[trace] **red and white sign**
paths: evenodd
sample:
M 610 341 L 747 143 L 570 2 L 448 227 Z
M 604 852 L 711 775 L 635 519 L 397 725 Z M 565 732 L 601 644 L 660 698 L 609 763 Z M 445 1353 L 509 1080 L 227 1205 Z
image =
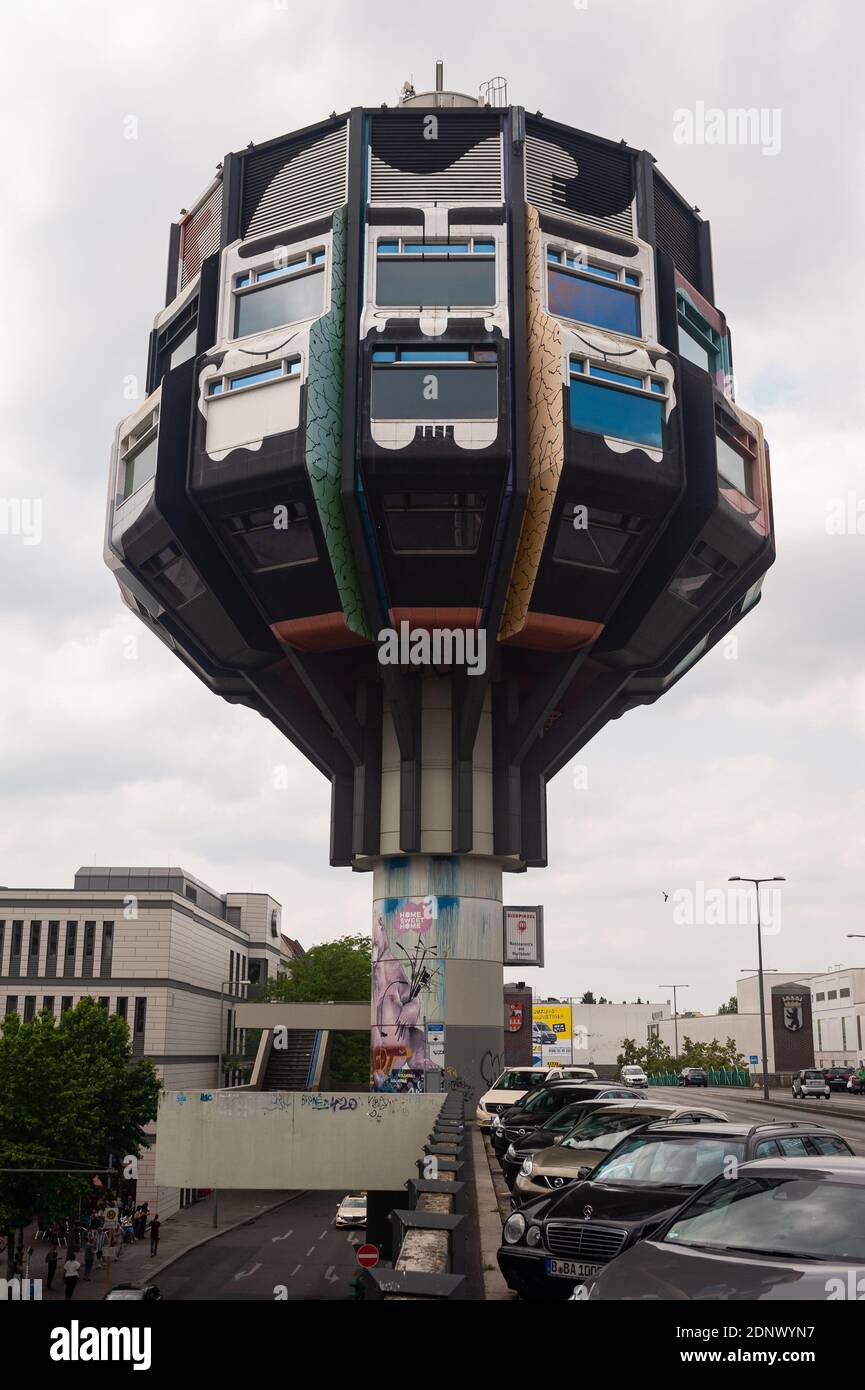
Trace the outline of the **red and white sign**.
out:
M 542 966 L 543 962 L 543 910 L 541 906 L 523 907 L 515 907 L 505 906 L 503 910 L 503 964 Z
M 379 1249 L 376 1245 L 367 1243 L 362 1245 L 357 1248 L 356 1256 L 358 1264 L 362 1267 L 367 1269 L 375 1267 L 379 1261 Z

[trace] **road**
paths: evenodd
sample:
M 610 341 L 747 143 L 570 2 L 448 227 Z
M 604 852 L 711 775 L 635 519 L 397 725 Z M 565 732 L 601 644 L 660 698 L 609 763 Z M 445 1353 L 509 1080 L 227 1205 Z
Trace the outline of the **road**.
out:
M 844 1097 L 842 1104 L 836 1105 L 836 1094 L 840 1099 L 840 1093 L 834 1093 L 828 1102 L 816 1101 L 795 1109 L 786 1105 L 773 1107 L 773 1103 L 747 1099 L 734 1088 L 650 1088 L 647 1095 L 668 1098 L 674 1103 L 685 1103 L 683 1099 L 687 1094 L 688 1105 L 700 1098 L 710 1106 L 723 1111 L 731 1121 L 758 1123 L 768 1123 L 774 1120 L 780 1123 L 800 1122 L 821 1124 L 832 1129 L 846 1139 L 856 1154 L 865 1156 L 865 1121 L 843 1116 L 842 1106 L 861 1101 L 862 1114 L 865 1118 L 865 1097 Z M 791 1096 L 785 1095 L 785 1100 L 792 1100 Z
M 345 1192 L 306 1192 L 281 1207 L 186 1254 L 169 1267 L 157 1280 L 164 1298 L 174 1300 L 272 1300 L 279 1296 L 288 1300 L 346 1299 L 350 1294 L 349 1281 L 360 1272 L 355 1257 L 355 1244 L 362 1242 L 365 1234 L 334 1228 L 335 1209 Z

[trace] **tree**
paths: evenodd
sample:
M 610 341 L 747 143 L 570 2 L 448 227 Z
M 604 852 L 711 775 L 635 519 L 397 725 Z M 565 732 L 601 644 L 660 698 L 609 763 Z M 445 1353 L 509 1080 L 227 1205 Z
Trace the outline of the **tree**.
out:
M 591 1005 L 596 1003 L 595 997 L 592 991 L 589 990 L 584 993 L 580 1000 L 581 1004 Z
M 738 1014 L 738 1001 L 736 995 L 732 995 L 727 1002 L 720 1005 L 718 1011 L 718 1015 L 725 1015 Z
M 51 1013 L 43 1009 L 31 1023 L 23 1024 L 16 1013 L 7 1014 L 0 1024 L 0 1171 L 0 1183 L 0 1229 L 6 1233 L 10 1277 L 14 1259 L 14 1232 L 39 1215 L 48 1221 L 65 1218 L 91 1189 L 90 1176 L 107 1165 L 109 1154 L 116 1160 L 141 1154 L 145 1125 L 156 1118 L 161 1083 L 149 1059 L 133 1061 L 128 1026 L 120 1016 L 112 1016 L 92 998 L 85 998 L 56 1024 Z
M 302 956 L 292 962 L 291 973 L 267 981 L 264 998 L 296 1002 L 351 1002 L 368 1001 L 371 997 L 371 938 L 365 935 L 346 935 L 337 940 L 312 947 Z M 336 1083 L 362 1083 L 370 1081 L 370 1038 L 368 1032 L 339 1032 L 334 1035 L 330 1063 L 331 1080 Z

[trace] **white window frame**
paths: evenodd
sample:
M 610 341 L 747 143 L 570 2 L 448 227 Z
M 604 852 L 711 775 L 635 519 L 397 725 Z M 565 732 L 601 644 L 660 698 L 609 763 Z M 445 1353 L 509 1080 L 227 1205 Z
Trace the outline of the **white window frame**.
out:
M 577 324 L 591 332 L 633 342 L 657 342 L 657 310 L 654 279 L 652 248 L 647 243 L 631 237 L 630 242 L 637 247 L 637 255 L 627 256 L 609 250 L 596 248 L 587 242 L 573 241 L 551 234 L 543 234 L 541 240 L 542 302 L 546 313 L 558 322 L 565 324 Z M 549 269 L 557 264 L 549 259 L 551 251 L 564 257 L 558 268 L 594 283 L 619 286 L 622 293 L 637 295 L 639 305 L 640 333 L 635 335 L 555 314 L 549 308 Z M 617 274 L 615 282 L 607 276 L 593 276 L 579 266 L 592 266 Z M 636 276 L 639 283 L 634 286 L 627 285 L 625 279 L 628 274 Z M 578 264 L 570 267 L 565 264 L 565 257 L 572 257 Z
M 208 401 L 234 397 L 248 392 L 273 386 L 289 380 L 301 381 L 303 377 L 302 354 L 293 354 L 276 360 L 234 370 L 220 372 L 207 378 L 206 397 Z M 280 368 L 280 374 L 263 381 L 251 381 L 246 385 L 242 384 L 245 378 L 252 378 L 275 367 Z

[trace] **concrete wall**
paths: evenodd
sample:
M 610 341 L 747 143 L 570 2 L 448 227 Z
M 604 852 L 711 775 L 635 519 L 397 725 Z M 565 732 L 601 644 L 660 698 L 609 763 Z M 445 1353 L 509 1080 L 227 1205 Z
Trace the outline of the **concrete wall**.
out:
M 678 1035 L 680 1049 L 686 1036 L 695 1042 L 711 1043 L 716 1040 L 723 1044 L 729 1036 L 735 1039 L 739 1050 L 746 1060 L 752 1055 L 761 1056 L 760 1027 L 759 1013 L 747 1014 L 740 1013 L 735 1015 L 717 1015 L 678 1019 Z M 666 1019 L 658 1025 L 660 1039 L 669 1045 L 671 1052 L 675 1053 L 674 1024 L 673 1019 Z M 768 1070 L 775 1071 L 772 1040 L 771 1003 L 767 1012 L 767 1044 L 769 1056 Z
M 377 1190 L 402 1188 L 426 1142 L 445 1098 L 442 1094 L 373 1094 L 225 1091 L 212 1092 L 212 1099 L 203 1100 L 197 1092 L 165 1091 L 161 1097 L 158 1122 L 157 1183 L 164 1187 Z

